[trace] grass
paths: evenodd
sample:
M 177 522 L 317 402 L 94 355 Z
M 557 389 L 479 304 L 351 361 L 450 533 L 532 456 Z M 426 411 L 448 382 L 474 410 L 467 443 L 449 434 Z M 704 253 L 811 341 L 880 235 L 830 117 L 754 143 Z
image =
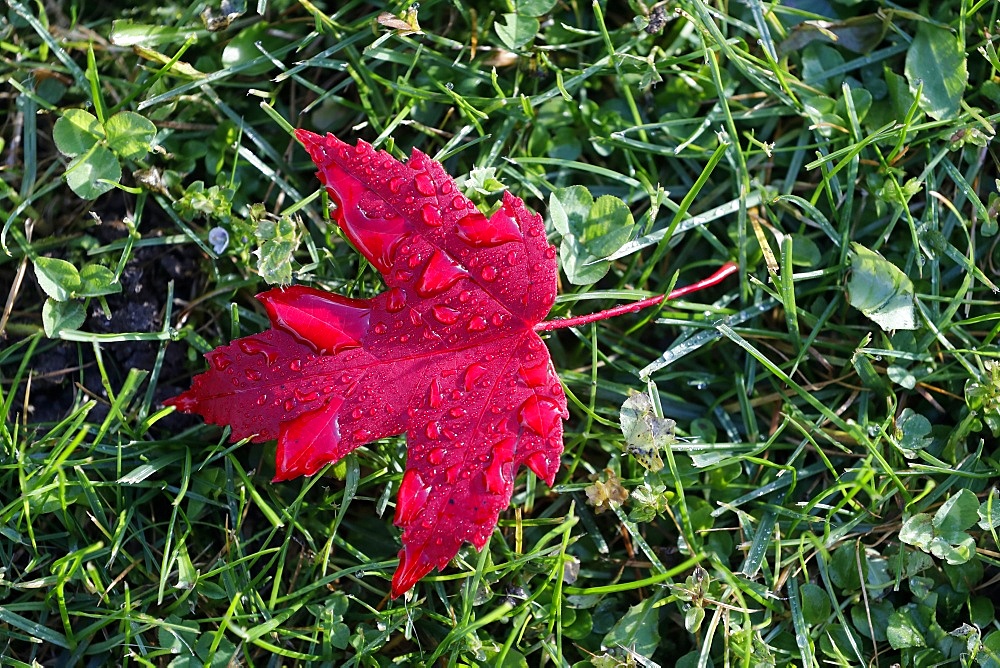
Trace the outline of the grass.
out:
M 140 3 L 127 10 L 79 2 L 39 5 L 10 0 L 0 28 L 3 79 L 0 291 L 0 665 L 375 665 L 519 666 L 1000 665 L 1000 549 L 997 234 L 998 4 L 985 0 L 943 0 L 937 3 L 748 3 L 423 2 L 418 6 L 262 1 L 226 17 L 204 4 Z M 627 203 L 635 228 L 609 252 L 582 226 L 561 251 L 563 266 L 608 260 L 604 278 L 582 286 L 563 278 L 552 318 L 588 313 L 697 281 L 731 258 L 741 265 L 740 278 L 655 309 L 548 335 L 547 342 L 570 399 L 562 470 L 553 489 L 522 472 L 510 507 L 482 554 L 470 548 L 399 601 L 387 597 L 400 539 L 390 520 L 406 454 L 402 437 L 371 444 L 316 477 L 272 485 L 274 445 L 229 444 L 226 433 L 161 406 L 204 368 L 203 352 L 267 324 L 252 295 L 285 278 L 364 298 L 381 291 L 379 278 L 327 221 L 311 165 L 287 132 L 291 126 L 362 138 L 403 158 L 415 146 L 462 178 L 484 211 L 498 199 L 496 180 L 545 216 L 554 241 L 549 195 L 574 184 Z M 674 419 L 677 440 L 659 452 L 665 468 L 650 472 L 626 449 L 618 414 L 631 390 L 647 393 L 653 418 Z M 384 8 L 397 23 L 375 21 Z

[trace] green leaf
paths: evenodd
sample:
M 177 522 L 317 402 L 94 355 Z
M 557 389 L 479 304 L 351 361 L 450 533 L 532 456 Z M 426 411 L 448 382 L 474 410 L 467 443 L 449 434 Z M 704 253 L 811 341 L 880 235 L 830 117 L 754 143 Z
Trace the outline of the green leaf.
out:
M 564 271 L 571 282 L 577 285 L 591 284 L 603 278 L 610 267 L 610 263 L 602 259 L 618 251 L 631 237 L 635 226 L 630 210 L 623 201 L 611 195 L 600 196 L 595 202 L 589 192 L 584 186 L 571 186 L 553 191 L 550 197 L 549 215 L 554 226 L 563 236 L 560 252 L 560 260 Z
M 791 261 L 794 266 L 809 267 L 813 267 L 818 265 L 821 259 L 821 251 L 815 242 L 805 235 L 792 234 L 792 256 Z
M 928 551 L 934 536 L 934 532 L 933 517 L 928 513 L 918 513 L 906 520 L 900 530 L 899 537 L 902 542 L 919 548 Z
M 819 624 L 826 621 L 830 614 L 831 610 L 831 603 L 830 598 L 825 589 L 815 584 L 809 583 L 805 583 L 800 588 L 800 594 L 802 607 L 803 617 L 807 623 L 812 625 Z
M 888 94 L 894 116 L 898 119 L 904 119 L 911 108 L 915 100 L 915 92 L 910 90 L 906 78 L 886 68 L 883 72 L 888 90 Z M 919 110 L 916 114 L 917 118 L 922 118 L 922 114 Z
M 968 78 L 964 45 L 959 38 L 949 30 L 923 21 L 918 27 L 917 34 L 908 48 L 905 65 L 905 74 L 911 91 L 915 94 L 922 84 L 919 106 L 930 116 L 938 120 L 952 119 L 957 115 Z
M 977 661 L 982 668 L 1000 668 L 1000 631 L 994 629 L 984 639 L 980 650 L 980 654 L 976 657 Z
M 612 628 L 605 636 L 602 642 L 603 646 L 610 648 L 615 647 L 625 647 L 644 657 L 651 657 L 658 647 L 660 642 L 659 625 L 659 608 L 654 605 L 657 601 L 657 597 L 650 597 L 644 601 L 631 607 L 628 611 Z
M 237 648 L 231 641 L 224 637 L 218 640 L 217 646 L 213 649 L 212 645 L 216 643 L 215 633 L 204 633 L 198 639 L 195 648 L 195 652 L 199 658 L 207 663 L 203 664 L 209 668 L 227 668 L 232 664 L 237 652 Z
M 932 428 L 930 421 L 922 415 L 915 413 L 911 408 L 906 408 L 901 413 L 896 422 L 896 436 L 905 455 L 911 458 L 917 456 L 915 451 L 924 449 L 932 443 L 932 439 L 928 437 Z
M 119 182 L 122 175 L 120 163 L 113 153 L 103 146 L 94 146 L 90 151 L 82 155 L 77 156 L 69 165 L 64 176 L 68 184 L 75 194 L 84 199 L 94 199 L 114 188 L 114 184 Z
M 262 74 L 276 66 L 272 63 L 255 44 L 259 41 L 264 49 L 270 52 L 281 46 L 282 42 L 269 32 L 269 26 L 268 22 L 260 21 L 244 29 L 225 46 L 222 55 L 222 62 L 225 68 L 231 68 L 246 64 L 258 58 L 263 59 L 258 63 L 239 72 L 242 76 L 256 76 Z
M 158 636 L 159 646 L 168 650 L 173 654 L 193 656 L 199 632 L 199 627 L 197 622 L 182 619 L 176 615 L 170 615 L 164 619 L 158 630 Z
M 82 326 L 86 318 L 86 311 L 82 302 L 74 300 L 64 301 L 57 301 L 49 297 L 45 302 L 42 309 L 42 321 L 45 334 L 50 338 L 57 338 L 60 332 L 64 330 L 75 330 Z
M 620 409 L 620 424 L 625 440 L 625 452 L 633 456 L 643 467 L 652 472 L 658 472 L 663 468 L 664 464 L 659 453 L 676 440 L 674 432 L 676 424 L 674 420 L 657 417 L 654 412 L 652 402 L 647 394 L 632 391 Z
M 556 4 L 556 0 L 515 0 L 515 11 L 519 16 L 536 17 L 543 16 L 551 11 Z
M 508 49 L 515 50 L 520 48 L 532 41 L 540 27 L 539 21 L 535 18 L 512 13 L 502 14 L 501 21 L 495 22 L 494 27 L 497 34 Z
M 980 504 L 975 494 L 968 489 L 962 489 L 945 501 L 934 516 L 933 523 L 938 533 L 961 532 L 973 526 L 979 519 L 978 513 Z
M 857 118 L 859 122 L 864 120 L 871 108 L 873 99 L 871 94 L 867 89 L 856 87 L 850 89 L 851 102 Z M 834 109 L 834 113 L 842 120 L 845 127 L 849 127 L 849 116 L 846 100 L 842 95 L 837 100 Z
M 95 116 L 81 109 L 69 109 L 55 123 L 53 129 L 53 139 L 58 150 L 63 154 L 72 157 L 85 153 L 95 146 L 106 134 Z
M 268 284 L 290 285 L 292 279 L 293 253 L 297 250 L 300 236 L 298 223 L 290 215 L 277 218 L 268 216 L 258 220 L 255 235 L 260 247 L 253 252 L 257 257 L 257 271 Z M 262 206 L 257 215 L 263 215 Z
M 691 606 L 685 611 L 684 620 L 685 629 L 690 633 L 697 633 L 700 629 L 705 616 L 705 609 L 701 606 Z
M 115 280 L 114 272 L 110 269 L 101 265 L 90 264 L 83 267 L 80 272 L 81 286 L 76 293 L 78 297 L 91 297 L 119 293 L 122 285 Z
M 64 260 L 56 258 L 39 257 L 34 259 L 34 272 L 39 285 L 50 298 L 61 302 L 66 301 L 74 297 L 76 292 L 81 288 L 81 277 L 74 265 Z
M 914 301 L 914 289 L 912 281 L 898 268 L 879 254 L 857 243 L 851 243 L 851 275 L 847 286 L 849 303 L 862 312 L 886 331 L 901 329 L 917 329 Z
M 788 54 L 799 50 L 814 41 L 824 42 L 835 41 L 836 45 L 857 53 L 867 53 L 876 47 L 883 39 L 890 22 L 887 15 L 880 13 L 855 16 L 842 21 L 830 21 L 818 20 L 804 21 L 795 26 L 789 37 L 781 43 L 781 51 Z
M 140 114 L 128 111 L 124 111 L 116 114 L 106 121 L 105 128 L 108 144 L 114 153 L 124 159 L 136 160 L 146 155 L 151 149 L 151 142 L 156 133 L 156 128 L 153 123 Z
M 830 573 L 831 579 L 835 585 L 848 592 L 855 591 L 860 588 L 862 579 L 867 579 L 868 564 L 863 552 L 860 557 L 861 573 L 859 573 L 858 563 L 859 559 L 858 554 L 859 546 L 853 543 L 845 543 L 835 550 L 830 561 Z
M 902 610 L 896 610 L 889 616 L 889 623 L 886 634 L 889 643 L 895 649 L 922 647 L 926 646 L 923 634 L 917 626 L 911 616 Z
M 967 563 L 976 554 L 976 547 L 974 539 L 969 535 L 963 532 L 954 532 L 935 537 L 931 542 L 930 547 L 931 555 L 944 560 L 949 564 L 955 565 Z
M 1000 527 L 1000 494 L 995 486 L 980 506 L 978 511 L 979 519 L 978 526 L 984 530 L 990 531 Z
M 176 562 L 178 574 L 178 578 L 175 586 L 179 589 L 190 589 L 194 587 L 198 578 L 198 572 L 191 559 L 185 541 L 178 542 L 176 553 Z
M 825 92 L 831 92 L 835 86 L 834 78 L 826 75 L 828 71 L 844 65 L 844 57 L 835 48 L 822 44 L 813 43 L 808 45 L 802 52 L 801 58 L 802 64 L 802 80 L 807 83 Z
M 132 20 L 113 20 L 109 38 L 114 46 L 125 47 L 141 46 L 150 47 L 183 40 L 192 32 L 173 27 L 132 22 Z

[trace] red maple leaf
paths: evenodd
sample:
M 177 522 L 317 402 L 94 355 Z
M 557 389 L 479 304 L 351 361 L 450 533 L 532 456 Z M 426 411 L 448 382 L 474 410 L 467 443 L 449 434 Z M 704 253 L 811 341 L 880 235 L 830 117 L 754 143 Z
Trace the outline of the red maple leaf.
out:
M 499 512 L 509 505 L 516 473 L 523 463 L 551 486 L 562 454 L 562 420 L 568 417 L 565 396 L 545 346 L 534 328 L 550 310 L 556 294 L 557 252 L 547 241 L 541 217 L 528 211 L 521 200 L 505 192 L 501 208 L 488 219 L 464 196 L 440 164 L 415 149 L 406 165 L 360 141 L 354 148 L 333 137 L 300 130 L 295 133 L 319 168 L 318 174 L 337 206 L 334 216 L 347 238 L 381 272 L 388 290 L 370 300 L 356 300 L 302 286 L 272 290 L 257 296 L 267 309 L 273 329 L 234 341 L 209 353 L 210 370 L 196 377 L 189 390 L 167 402 L 183 411 L 200 413 L 208 422 L 232 426 L 231 439 L 278 440 L 276 481 L 312 474 L 364 444 L 404 432 L 407 438 L 407 460 L 396 503 L 395 524 L 403 529 L 399 565 L 392 581 L 392 596 L 399 596 L 434 567 L 444 568 L 466 540 L 481 549 L 495 527 Z
M 399 597 L 434 567 L 443 568 L 467 540 L 481 550 L 496 525 L 499 513 L 509 505 L 516 474 L 522 463 L 551 486 L 562 454 L 562 420 L 568 417 L 565 394 L 538 331 L 583 324 L 657 304 L 663 295 L 587 316 L 542 322 L 555 300 L 557 271 L 556 249 L 547 242 L 541 217 L 528 211 L 520 199 L 505 192 L 501 207 L 488 219 L 466 198 L 440 164 L 417 150 L 405 164 L 361 141 L 354 148 L 333 137 L 295 131 L 319 169 L 318 175 L 337 205 L 334 215 L 345 235 L 382 275 L 388 289 L 371 300 L 356 300 L 299 285 L 258 294 L 268 313 L 272 329 L 236 340 L 207 354 L 210 370 L 194 378 L 191 389 L 165 402 L 217 425 L 231 425 L 231 440 L 278 441 L 275 482 L 313 473 L 362 445 L 405 432 L 408 458 L 396 502 L 395 524 L 403 529 L 399 564 L 392 580 L 392 597 Z M 711 277 L 665 296 L 672 298 L 719 282 L 737 268 L 729 262 Z

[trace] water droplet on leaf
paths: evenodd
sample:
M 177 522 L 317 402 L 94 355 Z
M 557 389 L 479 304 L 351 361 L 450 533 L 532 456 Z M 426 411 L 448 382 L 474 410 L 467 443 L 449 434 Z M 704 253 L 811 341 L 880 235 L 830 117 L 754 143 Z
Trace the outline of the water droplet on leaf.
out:
M 461 314 L 461 312 L 455 309 L 440 305 L 434 305 L 432 308 L 432 312 L 436 320 L 442 324 L 447 325 L 451 325 L 456 322 Z
M 421 172 L 414 177 L 414 183 L 417 191 L 423 195 L 428 196 L 435 194 L 436 190 L 433 181 L 427 173 Z

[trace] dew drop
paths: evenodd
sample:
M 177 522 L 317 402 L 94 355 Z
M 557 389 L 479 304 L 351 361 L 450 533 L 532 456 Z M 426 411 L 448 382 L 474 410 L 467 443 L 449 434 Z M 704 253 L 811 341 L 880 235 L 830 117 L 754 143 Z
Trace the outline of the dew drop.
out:
M 424 480 L 419 471 L 415 469 L 408 469 L 403 476 L 397 496 L 397 502 L 394 522 L 398 525 L 406 525 L 411 523 L 419 516 L 431 493 L 431 488 Z
M 284 408 L 286 412 L 291 412 L 297 407 L 297 403 L 294 399 L 290 398 L 284 401 Z
M 428 453 L 427 457 L 427 461 L 432 465 L 440 465 L 443 461 L 445 452 L 443 448 L 434 448 Z
M 426 425 L 425 430 L 425 436 L 430 440 L 436 440 L 441 436 L 440 424 L 435 421 L 431 421 Z
M 482 269 L 481 274 L 484 281 L 491 282 L 496 280 L 498 273 L 495 267 L 491 265 L 487 265 Z
M 506 217 L 495 215 L 490 220 L 477 211 L 457 220 L 456 233 L 458 237 L 475 247 L 482 247 L 495 246 L 507 242 L 520 240 L 521 237 L 513 221 Z
M 435 409 L 440 408 L 442 401 L 441 388 L 438 379 L 434 377 L 431 381 L 428 393 L 428 404 L 431 409 Z
M 457 195 L 451 199 L 451 206 L 457 210 L 461 210 L 465 208 L 467 204 L 468 200 L 461 195 Z
M 254 369 L 246 369 L 245 374 L 246 378 L 251 381 L 257 381 L 261 379 L 261 373 Z
M 465 409 L 457 406 L 450 409 L 447 413 L 453 418 L 459 418 L 465 416 L 467 413 Z
M 426 266 L 419 278 L 415 287 L 419 296 L 427 298 L 440 294 L 468 275 L 466 271 L 460 267 L 445 254 L 439 250 L 435 250 L 431 255 Z
M 390 178 L 388 184 L 389 190 L 394 193 L 398 193 L 404 184 L 406 179 L 397 176 Z
M 446 469 L 446 480 L 449 484 L 453 484 L 457 482 L 462 470 L 462 464 L 456 464 Z
M 359 407 L 355 407 L 351 412 L 351 417 L 356 420 L 362 418 L 364 415 L 364 410 Z
M 379 220 L 389 218 L 390 214 L 386 209 L 384 202 L 373 197 L 362 197 L 357 202 L 357 208 L 360 213 L 368 219 Z
M 510 463 L 506 463 L 496 454 L 484 473 L 484 481 L 486 489 L 490 493 L 498 495 L 503 494 L 512 481 L 512 467 Z
M 487 368 L 484 364 L 478 363 L 474 363 L 466 369 L 463 381 L 464 385 L 466 391 L 470 391 L 482 377 L 486 374 Z
M 421 210 L 421 217 L 426 225 L 434 227 L 439 227 L 443 222 L 440 212 L 436 206 L 429 204 L 424 204 Z
M 384 335 L 387 331 L 387 326 L 383 323 L 378 323 L 373 327 L 373 332 L 377 335 Z
M 434 305 L 432 308 L 433 315 L 438 322 L 445 325 L 451 325 L 457 322 L 461 312 L 446 306 L 438 305 Z
M 542 452 L 535 452 L 524 460 L 524 464 L 540 478 L 546 479 L 551 475 L 550 471 L 553 467 L 554 462 L 549 456 Z
M 470 319 L 469 323 L 467 325 L 467 330 L 470 332 L 481 332 L 486 330 L 488 326 L 487 322 L 483 316 L 477 315 Z
M 267 401 L 267 395 L 265 394 L 261 394 L 263 395 L 258 396 L 256 400 L 256 404 L 259 406 L 264 406 L 264 405 Z
M 512 250 L 508 252 L 506 257 L 507 263 L 512 266 L 516 266 L 517 262 L 517 256 L 516 251 Z
M 414 274 L 410 271 L 400 269 L 394 272 L 394 278 L 397 282 L 404 283 L 410 281 Z
M 491 323 L 496 327 L 500 327 L 503 323 L 503 315 L 498 312 L 491 315 Z
M 210 359 L 211 363 L 214 368 L 219 371 L 223 371 L 231 365 L 232 361 L 227 355 L 220 353 L 214 353 Z
M 423 320 L 419 312 L 415 310 L 411 310 L 409 313 L 409 317 L 410 321 L 413 326 L 418 327 L 423 324 Z
M 520 368 L 520 373 L 521 377 L 528 386 L 534 388 L 543 387 L 548 379 L 548 370 L 547 365 L 536 363 L 532 365 L 525 365 Z
M 252 338 L 248 338 L 240 341 L 239 346 L 242 351 L 247 354 L 264 354 L 269 365 L 273 365 L 277 360 L 279 356 L 277 350 L 272 346 L 256 339 Z
M 411 337 L 407 334 L 402 334 L 399 338 L 400 343 L 404 343 L 408 342 Z
M 302 360 L 298 359 L 294 359 L 290 362 L 289 367 L 291 371 L 296 372 L 301 371 L 302 367 Z
M 446 195 L 452 192 L 453 188 L 453 183 L 449 180 L 443 183 L 441 187 L 441 192 Z
M 410 268 L 414 269 L 420 265 L 422 261 L 419 255 L 413 254 L 408 258 L 407 263 Z
M 405 296 L 404 292 L 398 287 L 393 287 L 386 294 L 386 310 L 391 313 L 395 313 L 400 311 L 406 306 Z
M 518 420 L 521 425 L 542 436 L 548 436 L 555 430 L 561 418 L 561 411 L 552 400 L 542 397 L 542 398 L 532 395 L 522 404 L 518 412 Z
M 550 259 L 554 259 L 556 256 L 556 250 L 554 246 L 549 246 L 545 249 L 544 254 L 545 258 Z
M 466 303 L 470 300 L 472 296 L 471 292 L 467 290 L 464 290 L 459 293 L 458 298 L 460 303 Z
M 417 191 L 423 195 L 428 196 L 435 194 L 436 190 L 432 179 L 426 172 L 422 172 L 415 175 L 414 182 Z
M 352 439 L 357 442 L 365 442 L 371 439 L 372 434 L 369 430 L 363 429 L 356 429 L 352 434 Z
M 314 390 L 308 390 L 301 388 L 295 388 L 294 393 L 297 400 L 304 402 L 314 401 L 319 398 L 319 393 Z

